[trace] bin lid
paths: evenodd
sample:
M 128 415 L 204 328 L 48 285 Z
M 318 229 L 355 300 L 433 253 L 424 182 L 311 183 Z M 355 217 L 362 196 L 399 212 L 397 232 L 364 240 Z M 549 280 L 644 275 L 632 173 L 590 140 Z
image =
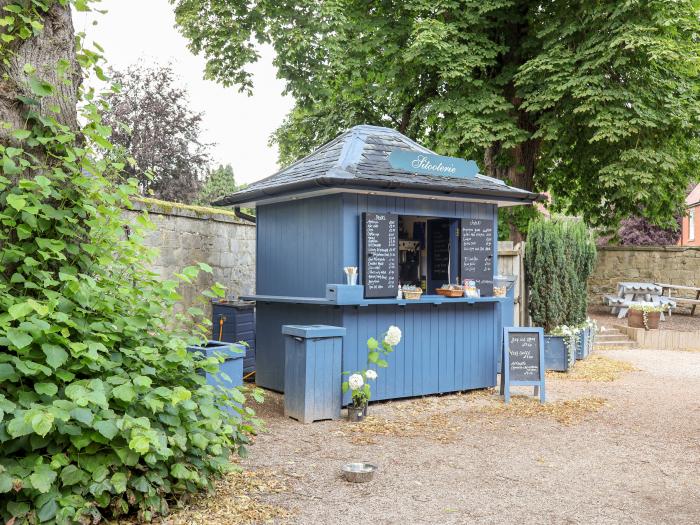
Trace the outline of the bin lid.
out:
M 342 327 L 325 325 L 282 325 L 282 334 L 306 338 L 318 338 L 344 336 L 346 333 L 346 328 Z

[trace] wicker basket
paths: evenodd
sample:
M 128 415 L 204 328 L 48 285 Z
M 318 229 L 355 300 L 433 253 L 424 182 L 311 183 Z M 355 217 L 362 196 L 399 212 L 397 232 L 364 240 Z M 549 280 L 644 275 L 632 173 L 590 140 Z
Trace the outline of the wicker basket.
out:
M 419 300 L 421 297 L 423 292 L 420 290 L 412 291 L 408 290 L 404 290 L 402 291 L 404 299 L 411 300 Z
M 461 297 L 465 294 L 463 290 L 460 290 L 439 288 L 435 290 L 437 294 L 440 295 L 447 297 L 456 298 Z

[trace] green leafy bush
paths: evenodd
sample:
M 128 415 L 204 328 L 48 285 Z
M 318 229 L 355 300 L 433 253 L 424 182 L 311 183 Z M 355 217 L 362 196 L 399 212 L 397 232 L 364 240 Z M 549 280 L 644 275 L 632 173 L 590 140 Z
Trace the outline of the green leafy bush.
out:
M 241 407 L 246 398 L 238 389 L 229 392 L 207 385 L 197 370 L 218 371 L 217 358 L 195 362 L 185 346 L 201 341 L 207 328 L 197 307 L 177 317 L 172 310 L 179 297 L 177 280 L 162 281 L 149 268 L 153 254 L 141 244 L 150 223 L 146 214 L 140 215 L 136 224 L 125 224 L 122 209 L 131 207 L 129 197 L 137 193 L 136 181 L 113 187 L 104 175 L 124 168 L 119 162 L 100 160 L 91 145 L 109 149 L 109 129 L 101 123 L 99 105 L 89 94 L 82 108 L 84 126 L 79 134 L 60 124 L 50 113 L 41 115 L 39 101 L 55 89 L 47 83 L 29 82 L 33 96 L 22 101 L 30 108 L 24 129 L 14 130 L 15 145 L 0 145 L 0 481 L 0 518 L 18 523 L 91 523 L 133 512 L 145 520 L 167 512 L 170 505 L 188 493 L 211 488 L 213 478 L 231 468 L 230 453 L 243 453 L 257 422 L 252 411 Z M 179 282 L 192 282 L 200 271 L 212 271 L 202 263 L 178 273 Z M 79 57 L 84 68 L 95 64 L 98 55 L 85 51 Z M 218 284 L 208 296 L 223 295 Z
M 525 258 L 525 270 L 529 293 L 529 309 L 533 325 L 544 327 L 549 334 L 556 327 L 561 325 L 578 326 L 585 322 L 587 309 L 587 280 L 594 268 L 596 256 L 595 241 L 583 222 L 570 220 L 539 220 L 531 221 L 528 231 Z

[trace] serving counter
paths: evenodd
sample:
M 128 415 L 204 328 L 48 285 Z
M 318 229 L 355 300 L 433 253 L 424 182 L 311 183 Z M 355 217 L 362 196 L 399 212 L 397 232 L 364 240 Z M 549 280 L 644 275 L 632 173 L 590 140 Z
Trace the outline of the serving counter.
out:
M 497 364 L 501 345 L 502 327 L 512 325 L 513 299 L 509 297 L 447 298 L 440 296 L 424 296 L 419 300 L 381 299 L 367 299 L 354 304 L 338 304 L 326 298 L 294 297 L 255 295 L 245 299 L 257 301 L 257 385 L 277 391 L 284 392 L 284 346 L 282 333 L 282 325 L 308 325 L 319 324 L 343 327 L 348 331 L 343 339 L 342 370 L 349 371 L 364 369 L 367 365 L 367 339 L 380 337 L 390 325 L 399 326 L 403 334 L 402 341 L 387 359 L 389 367 L 378 370 L 380 376 L 373 388 L 373 400 L 392 399 L 496 386 Z

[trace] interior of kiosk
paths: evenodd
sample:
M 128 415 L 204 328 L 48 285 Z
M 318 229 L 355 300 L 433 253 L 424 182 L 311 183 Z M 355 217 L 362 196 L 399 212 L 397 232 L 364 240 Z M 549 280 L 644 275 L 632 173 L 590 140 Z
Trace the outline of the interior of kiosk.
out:
M 399 280 L 401 285 L 411 285 L 419 287 L 427 294 L 434 294 L 436 289 L 446 284 L 459 284 L 459 230 L 460 220 L 447 218 L 399 215 L 398 227 L 399 231 Z

